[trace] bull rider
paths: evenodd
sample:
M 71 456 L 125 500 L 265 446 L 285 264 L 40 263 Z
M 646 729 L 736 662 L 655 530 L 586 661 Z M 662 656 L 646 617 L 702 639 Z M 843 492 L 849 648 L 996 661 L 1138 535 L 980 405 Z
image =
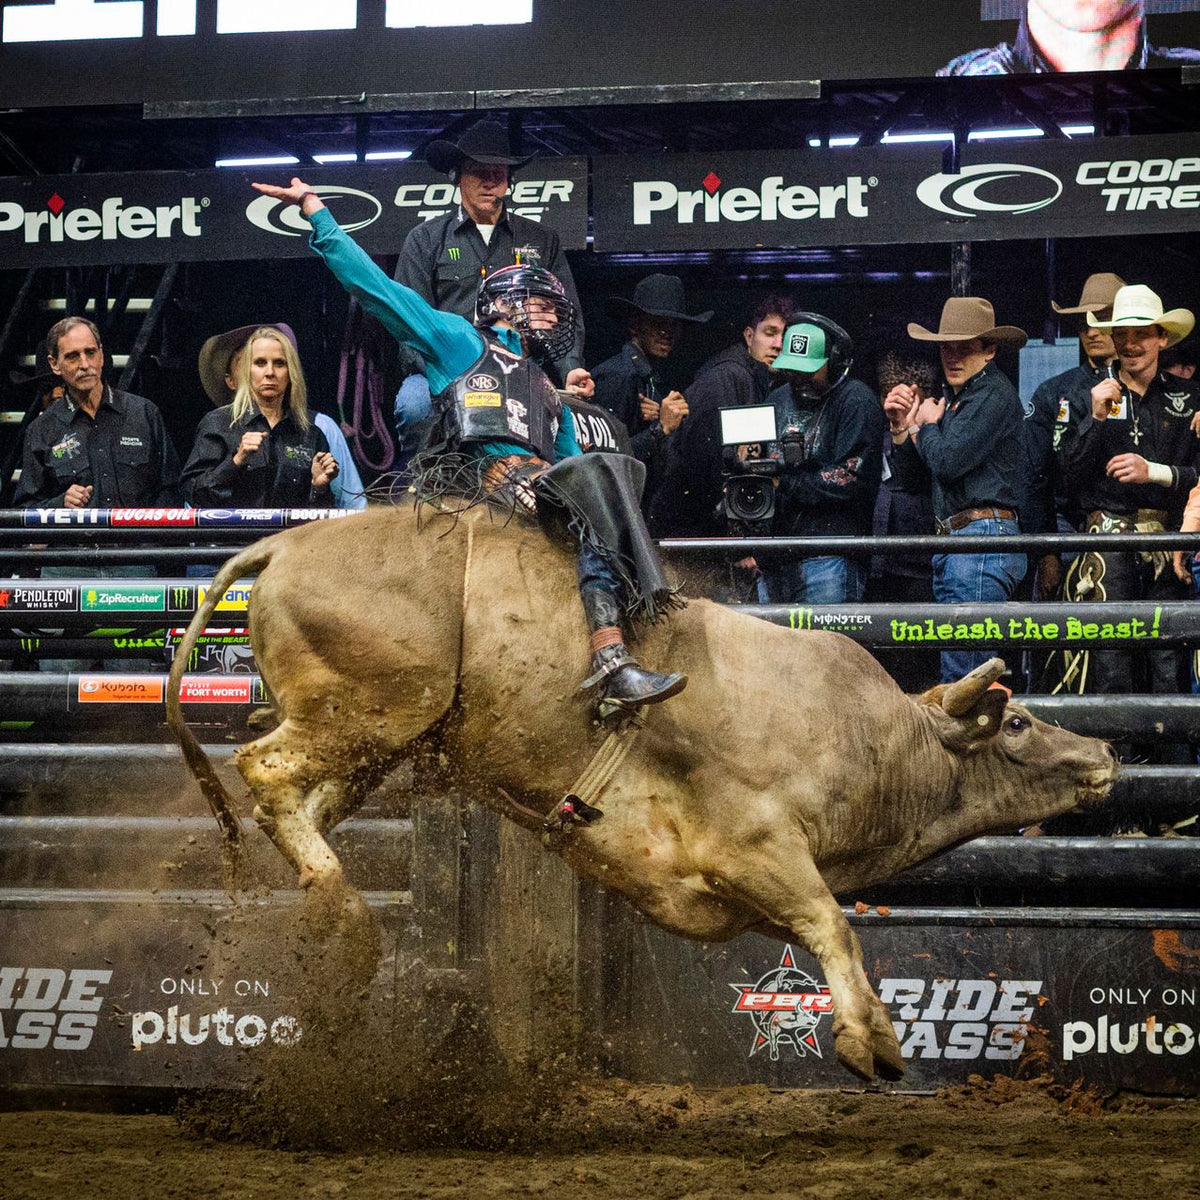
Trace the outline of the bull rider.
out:
M 592 674 L 581 686 L 598 690 L 601 715 L 618 715 L 675 696 L 686 685 L 686 676 L 644 670 L 627 649 L 621 621 L 632 611 L 654 620 L 673 599 L 640 516 L 637 493 L 644 481 L 644 466 L 623 455 L 581 455 L 570 412 L 539 363 L 564 355 L 574 341 L 578 312 L 557 277 L 543 267 L 507 266 L 481 278 L 474 325 L 459 315 L 437 311 L 413 290 L 392 280 L 341 229 L 316 193 L 298 177 L 286 188 L 254 183 L 259 192 L 296 205 L 313 226 L 309 244 L 344 286 L 401 344 L 417 351 L 425 361 L 436 414 L 434 441 L 424 461 L 450 461 L 468 468 L 442 472 L 475 479 L 482 494 L 510 496 L 515 506 L 534 513 L 544 502 L 569 512 L 569 527 L 578 538 L 580 595 L 591 632 Z M 587 370 L 575 367 L 566 377 L 567 390 L 585 398 L 595 387 Z

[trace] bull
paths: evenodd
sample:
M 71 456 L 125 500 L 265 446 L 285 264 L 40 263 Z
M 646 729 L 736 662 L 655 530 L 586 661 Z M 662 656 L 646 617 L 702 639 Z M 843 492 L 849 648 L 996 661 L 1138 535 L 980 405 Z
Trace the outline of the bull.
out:
M 900 1077 L 904 1064 L 889 1014 L 866 980 L 860 945 L 834 896 L 873 884 L 956 844 L 1088 806 L 1108 793 L 1118 768 L 1110 746 L 1043 723 L 992 684 L 1005 667 L 995 658 L 958 682 L 907 697 L 866 651 L 838 633 L 788 631 L 706 601 L 696 601 L 645 633 L 647 656 L 690 674 L 689 689 L 645 713 L 644 724 L 597 801 L 603 819 L 572 826 L 553 845 L 575 872 L 623 895 L 653 921 L 676 934 L 710 943 L 752 930 L 802 944 L 819 962 L 833 998 L 835 1047 L 840 1063 L 863 1080 Z M 349 520 L 292 529 L 250 546 L 225 563 L 190 625 L 170 672 L 168 720 L 224 832 L 227 860 L 235 855 L 242 829 L 231 798 L 181 716 L 179 689 L 191 648 L 229 585 L 257 572 L 249 613 L 252 647 L 278 713 L 277 728 L 238 750 L 235 761 L 253 796 L 257 822 L 297 872 L 308 903 L 345 904 L 350 890 L 326 836 L 405 758 L 441 761 L 452 783 L 535 831 L 585 771 L 607 734 L 567 680 L 584 678 L 588 665 L 572 555 L 481 508 L 458 517 L 379 507 Z

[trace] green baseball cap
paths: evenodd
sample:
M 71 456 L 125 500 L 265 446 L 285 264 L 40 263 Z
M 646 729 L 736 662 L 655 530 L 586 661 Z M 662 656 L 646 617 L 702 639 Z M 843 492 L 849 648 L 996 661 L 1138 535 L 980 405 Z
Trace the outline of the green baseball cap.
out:
M 803 322 L 789 326 L 784 333 L 782 351 L 772 364 L 774 371 L 796 371 L 808 374 L 814 374 L 829 362 L 829 356 L 827 351 L 825 331 L 817 325 Z

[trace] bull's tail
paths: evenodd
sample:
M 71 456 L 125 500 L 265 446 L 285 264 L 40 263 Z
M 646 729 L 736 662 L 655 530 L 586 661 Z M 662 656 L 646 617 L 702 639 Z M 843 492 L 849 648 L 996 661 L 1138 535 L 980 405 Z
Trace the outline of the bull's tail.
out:
M 228 588 L 240 577 L 256 573 L 269 563 L 276 550 L 269 537 L 246 548 L 227 561 L 213 580 L 202 603 L 198 607 L 175 654 L 168 680 L 167 699 L 167 722 L 178 742 L 189 767 L 219 824 L 223 839 L 222 852 L 227 881 L 232 887 L 241 848 L 241 826 L 232 799 L 198 740 L 183 720 L 180 698 L 182 678 L 196 642 Z

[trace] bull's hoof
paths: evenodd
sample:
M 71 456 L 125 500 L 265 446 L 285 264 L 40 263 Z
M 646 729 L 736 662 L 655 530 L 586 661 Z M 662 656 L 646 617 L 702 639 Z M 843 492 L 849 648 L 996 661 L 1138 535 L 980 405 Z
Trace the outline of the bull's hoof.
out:
M 871 1048 L 873 1053 L 875 1072 L 881 1078 L 891 1082 L 899 1081 L 905 1074 L 905 1065 L 900 1046 L 893 1032 L 889 1029 L 885 1032 L 873 1031 L 871 1037 Z
M 875 1076 L 875 1057 L 870 1046 L 859 1036 L 849 1031 L 844 1031 L 835 1037 L 835 1050 L 836 1056 L 841 1065 L 864 1082 L 872 1082 Z

